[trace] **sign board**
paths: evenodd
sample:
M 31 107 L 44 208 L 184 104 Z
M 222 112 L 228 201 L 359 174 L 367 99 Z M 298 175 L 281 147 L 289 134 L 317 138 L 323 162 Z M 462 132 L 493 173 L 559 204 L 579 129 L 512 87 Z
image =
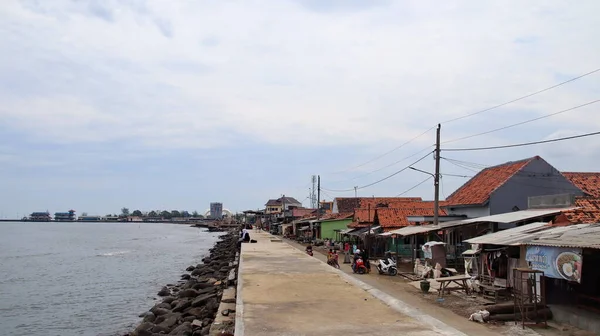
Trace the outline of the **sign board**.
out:
M 552 278 L 561 279 L 581 283 L 582 257 L 582 250 L 575 248 L 564 248 L 540 246 L 527 246 L 526 259 L 532 269 L 539 270 L 544 272 L 544 276 Z

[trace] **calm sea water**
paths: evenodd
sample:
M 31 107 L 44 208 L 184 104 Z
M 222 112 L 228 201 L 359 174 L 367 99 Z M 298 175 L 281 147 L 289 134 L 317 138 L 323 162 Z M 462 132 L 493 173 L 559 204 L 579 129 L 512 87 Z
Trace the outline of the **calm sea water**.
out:
M 185 225 L 134 223 L 0 223 L 0 335 L 30 336 L 43 335 L 120 335 L 141 320 L 138 315 L 151 307 L 160 288 L 167 283 L 175 283 L 188 265 L 198 263 L 218 239 L 219 233 L 211 233 Z

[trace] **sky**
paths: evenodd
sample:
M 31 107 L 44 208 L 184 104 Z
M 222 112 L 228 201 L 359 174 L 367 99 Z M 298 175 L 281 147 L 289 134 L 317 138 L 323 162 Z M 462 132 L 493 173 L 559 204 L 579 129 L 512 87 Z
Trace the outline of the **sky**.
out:
M 447 152 L 443 149 L 501 145 L 557 138 L 600 130 L 600 102 L 497 132 L 457 141 L 450 141 L 585 104 L 600 99 L 600 72 L 519 101 L 460 120 L 444 122 L 501 104 L 600 68 L 599 20 L 600 2 L 593 0 L 570 1 L 488 1 L 280 0 L 276 1 L 54 0 L 3 0 L 0 4 L 0 214 L 0 218 L 19 217 L 34 211 L 64 211 L 70 209 L 99 215 L 119 213 L 121 209 L 206 211 L 215 200 L 234 212 L 265 207 L 266 200 L 284 195 L 297 198 L 307 207 L 311 175 L 320 175 L 324 199 L 354 195 L 354 185 L 359 196 L 398 196 L 429 176 L 409 169 L 371 186 L 367 186 L 404 168 L 427 153 L 435 141 L 435 125 L 441 122 L 442 158 L 471 162 L 470 167 L 482 167 L 539 155 L 561 171 L 600 171 L 599 137 L 591 137 L 549 144 L 490 151 Z M 441 193 L 444 198 L 467 180 L 475 172 L 441 160 Z M 403 195 L 433 199 L 433 182 L 429 180 Z M 430 172 L 435 170 L 431 154 L 413 167 Z

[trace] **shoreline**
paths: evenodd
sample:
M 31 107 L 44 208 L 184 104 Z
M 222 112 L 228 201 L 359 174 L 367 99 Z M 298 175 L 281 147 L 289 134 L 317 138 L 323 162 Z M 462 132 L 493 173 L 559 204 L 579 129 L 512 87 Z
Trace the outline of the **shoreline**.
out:
M 237 246 L 238 237 L 237 230 L 232 230 L 219 237 L 219 239 L 209 251 L 209 255 L 202 259 L 201 263 L 187 267 L 178 283 L 166 285 L 158 292 L 159 302 L 146 312 L 139 315 L 141 319 L 136 328 L 123 336 L 152 336 L 160 334 L 179 335 L 208 335 L 223 331 L 233 334 L 234 326 L 235 309 L 229 308 L 232 302 L 235 306 L 235 288 L 239 254 Z

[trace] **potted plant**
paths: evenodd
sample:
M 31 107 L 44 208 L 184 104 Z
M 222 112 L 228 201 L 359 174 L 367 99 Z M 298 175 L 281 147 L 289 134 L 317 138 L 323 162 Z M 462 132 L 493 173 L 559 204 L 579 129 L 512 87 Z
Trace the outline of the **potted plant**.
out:
M 430 283 L 427 279 L 423 279 L 420 283 L 420 289 L 421 289 L 423 293 L 428 293 L 428 292 L 430 288 Z

